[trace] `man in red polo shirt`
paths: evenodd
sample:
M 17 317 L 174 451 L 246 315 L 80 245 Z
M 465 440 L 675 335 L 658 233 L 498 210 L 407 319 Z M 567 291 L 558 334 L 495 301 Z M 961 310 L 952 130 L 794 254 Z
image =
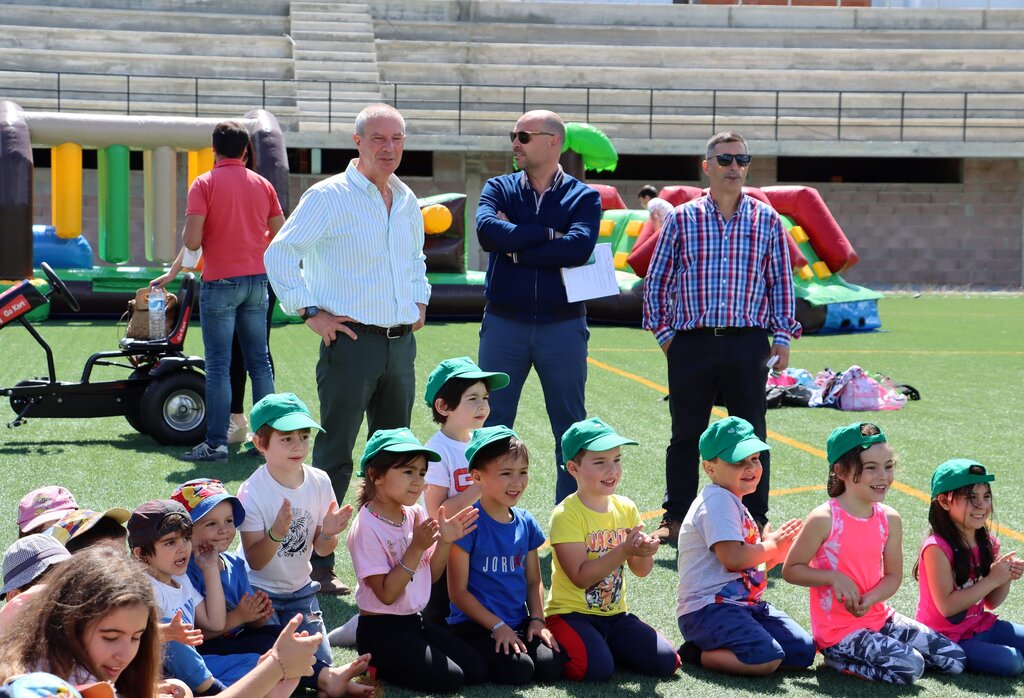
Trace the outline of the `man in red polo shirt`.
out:
M 182 457 L 188 461 L 223 461 L 227 459 L 227 434 L 231 393 L 229 376 L 233 335 L 237 332 L 246 368 L 251 378 L 253 403 L 275 390 L 267 343 L 268 282 L 262 258 L 270 240 L 285 222 L 275 189 L 270 182 L 244 166 L 250 139 L 247 128 L 237 121 L 224 121 L 215 126 L 212 138 L 215 160 L 214 170 L 197 177 L 189 191 L 183 237 L 185 246 L 191 250 L 203 249 L 203 267 L 200 300 L 202 333 L 205 348 L 207 431 L 206 439 Z

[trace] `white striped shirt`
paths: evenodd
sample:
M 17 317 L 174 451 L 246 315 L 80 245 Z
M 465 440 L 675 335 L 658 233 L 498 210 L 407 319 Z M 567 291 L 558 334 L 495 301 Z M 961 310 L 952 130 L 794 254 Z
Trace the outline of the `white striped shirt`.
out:
M 417 199 L 410 188 L 393 175 L 389 178 L 393 199 L 390 217 L 379 189 L 356 169 L 356 160 L 352 160 L 345 171 L 309 188 L 267 249 L 264 260 L 268 276 L 285 312 L 294 314 L 304 307 L 316 306 L 336 315 L 346 315 L 363 324 L 385 326 L 414 323 L 420 318 L 417 303 L 429 302 L 430 289 L 425 270 L 423 219 Z

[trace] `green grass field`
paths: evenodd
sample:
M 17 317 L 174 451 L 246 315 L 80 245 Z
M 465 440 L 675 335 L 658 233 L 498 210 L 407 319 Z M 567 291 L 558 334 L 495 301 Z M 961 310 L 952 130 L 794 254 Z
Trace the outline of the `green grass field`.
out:
M 803 338 L 794 345 L 791 364 L 815 372 L 826 365 L 840 371 L 855 363 L 917 387 L 923 398 L 898 412 L 862 415 L 881 424 L 899 457 L 898 488 L 886 500 L 904 516 L 905 582 L 891 602 L 902 614 L 913 615 L 918 590 L 910 572 L 926 527 L 926 494 L 931 472 L 940 461 L 959 456 L 975 457 L 997 474 L 993 495 L 1004 550 L 1024 549 L 1024 485 L 1016 470 L 1024 442 L 1020 419 L 1024 407 L 1024 296 L 1017 294 L 977 295 L 896 295 L 880 302 L 884 331 L 869 334 Z M 227 464 L 193 466 L 176 459 L 184 449 L 162 447 L 133 431 L 121 417 L 78 420 L 39 419 L 17 429 L 0 431 L 0 453 L 5 485 L 0 491 L 0 509 L 9 521 L 0 528 L 0 544 L 14 540 L 16 503 L 27 490 L 46 484 L 62 484 L 74 492 L 82 506 L 98 509 L 114 506 L 132 508 L 145 500 L 169 496 L 177 484 L 198 476 L 218 477 L 233 491 L 257 466 L 255 459 L 235 454 Z M 594 327 L 591 336 L 587 402 L 589 410 L 642 444 L 624 449 L 626 473 L 619 492 L 635 500 L 652 528 L 657 524 L 664 484 L 664 451 L 669 433 L 664 359 L 649 333 L 632 328 Z M 655 681 L 622 671 L 607 685 L 561 685 L 510 690 L 499 688 L 502 694 L 528 696 L 693 695 L 744 696 L 753 694 L 826 695 L 1008 695 L 1024 692 L 1024 681 L 966 675 L 950 678 L 928 675 L 915 687 L 893 688 L 841 676 L 817 663 L 810 671 L 784 672 L 763 680 L 744 680 L 686 668 L 673 680 Z M 771 517 L 777 521 L 802 516 L 825 499 L 824 440 L 832 428 L 858 419 L 858 415 L 827 409 L 785 408 L 769 412 L 769 442 L 773 445 Z M 553 443 L 537 378 L 531 375 L 523 394 L 516 428 L 533 452 L 532 480 L 522 503 L 545 525 L 553 503 Z M 627 597 L 630 608 L 676 643 L 681 641 L 674 618 L 676 577 L 674 548 L 659 551 L 654 572 L 646 579 L 629 578 Z M 277 388 L 298 393 L 317 413 L 314 374 L 318 338 L 302 326 L 275 327 L 270 341 L 277 367 Z M 59 379 L 77 380 L 88 353 L 115 348 L 118 336 L 113 322 L 53 322 L 39 326 L 55 349 Z M 429 324 L 418 335 L 418 391 L 438 360 L 477 352 L 477 324 Z M 20 326 L 0 332 L 0 386 L 45 373 L 44 355 Z M 808 628 L 808 590 L 786 584 L 775 570 L 765 597 Z M 335 627 L 356 612 L 351 596 L 322 600 L 329 627 Z M 414 410 L 411 429 L 424 440 L 434 432 L 428 408 L 421 402 Z M 1014 589 L 1000 611 L 1007 619 L 1024 621 L 1024 591 Z M 355 585 L 346 552 L 337 563 L 340 577 Z M 192 353 L 202 353 L 200 331 L 194 327 L 186 343 Z M 486 696 L 495 686 L 468 689 L 465 695 Z M 550 567 L 550 549 L 541 555 L 545 576 Z M 338 660 L 354 656 L 354 652 L 335 650 Z M 413 695 L 390 687 L 386 695 Z

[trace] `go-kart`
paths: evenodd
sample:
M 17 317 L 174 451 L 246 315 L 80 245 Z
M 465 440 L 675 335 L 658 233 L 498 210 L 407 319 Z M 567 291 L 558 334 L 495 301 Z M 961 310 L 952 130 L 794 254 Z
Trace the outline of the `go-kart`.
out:
M 45 352 L 49 376 L 19 382 L 13 387 L 0 389 L 0 396 L 8 396 L 16 417 L 6 425 L 10 428 L 23 425 L 30 418 L 82 418 L 123 416 L 132 427 L 164 445 L 193 445 L 205 439 L 205 386 L 204 359 L 186 355 L 182 350 L 197 293 L 194 274 L 186 274 L 179 292 L 178 315 L 169 334 L 165 338 L 148 340 L 125 338 L 120 341 L 118 350 L 96 353 L 87 358 L 80 382 L 61 382 L 56 379 L 52 349 L 25 316 L 33 309 L 49 302 L 54 294 L 60 295 L 71 309 L 76 312 L 81 308 L 67 287 L 47 263 L 41 265 L 51 289 L 44 294 L 26 279 L 0 294 L 0 330 L 17 321 L 25 327 Z M 125 368 L 130 374 L 122 380 L 91 381 L 93 369 L 99 365 Z

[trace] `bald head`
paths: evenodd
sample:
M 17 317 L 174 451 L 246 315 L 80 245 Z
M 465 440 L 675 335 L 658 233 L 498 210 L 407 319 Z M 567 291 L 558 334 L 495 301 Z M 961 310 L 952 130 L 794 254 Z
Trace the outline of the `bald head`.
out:
M 533 130 L 553 133 L 558 139 L 560 143 L 565 141 L 565 125 L 560 115 L 554 112 L 547 110 L 534 110 L 523 114 L 517 122 L 516 130 Z M 523 124 L 530 124 L 529 129 Z

